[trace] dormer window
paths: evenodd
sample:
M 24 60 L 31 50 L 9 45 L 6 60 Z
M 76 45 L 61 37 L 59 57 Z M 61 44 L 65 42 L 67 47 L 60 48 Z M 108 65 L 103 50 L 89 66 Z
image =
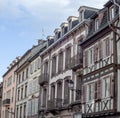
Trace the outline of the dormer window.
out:
M 58 40 L 61 36 L 61 30 L 59 29 L 55 29 L 54 34 L 55 32 L 55 40 Z
M 64 27 L 63 25 L 62 30 L 62 35 L 66 34 L 68 30 L 68 27 Z
M 95 22 L 95 31 L 99 29 L 99 19 L 96 19 Z
M 109 15 L 110 13 L 109 17 L 110 15 L 110 20 L 113 20 L 115 16 L 115 9 L 113 5 L 110 9 L 110 11 Z

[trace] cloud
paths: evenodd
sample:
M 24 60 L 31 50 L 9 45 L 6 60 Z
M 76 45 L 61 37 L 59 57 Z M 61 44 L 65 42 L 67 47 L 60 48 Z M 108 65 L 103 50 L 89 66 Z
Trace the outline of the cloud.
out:
M 82 5 L 87 5 L 99 8 L 104 5 L 103 4 L 108 0 L 88 0 L 74 0 L 76 1 L 70 0 L 0 0 L 0 17 L 6 17 L 14 19 L 19 18 L 29 18 L 30 16 L 33 17 L 38 18 L 42 20 L 57 16 L 58 14 L 68 15 L 71 13 L 71 15 L 75 13 L 76 16 L 77 12 L 77 9 Z

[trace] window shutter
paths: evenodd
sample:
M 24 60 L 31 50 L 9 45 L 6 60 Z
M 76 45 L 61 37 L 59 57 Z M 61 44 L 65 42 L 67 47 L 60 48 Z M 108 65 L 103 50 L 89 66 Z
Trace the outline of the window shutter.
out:
M 103 55 L 102 54 L 102 42 L 100 40 L 99 45 L 99 59 L 102 59 Z
M 110 79 L 110 87 L 109 85 L 110 89 L 109 87 L 110 91 L 110 97 L 113 97 L 114 95 L 114 85 L 113 80 L 113 76 L 111 74 Z
M 85 87 L 87 86 L 83 85 L 82 88 L 82 102 L 83 104 L 86 100 L 86 88 Z
M 85 68 L 88 64 L 88 51 L 85 51 L 85 56 L 84 54 L 85 62 L 84 65 L 85 63 Z
M 110 39 L 108 37 L 106 40 L 106 56 L 109 56 L 110 54 Z
M 94 62 L 96 62 L 98 58 L 98 46 L 97 43 L 94 47 L 94 55 L 93 53 L 94 57 Z
M 94 99 L 98 99 L 98 96 L 97 98 L 98 94 L 98 82 L 95 82 L 95 92 Z
M 101 82 L 100 78 L 97 82 L 97 99 L 101 99 L 101 95 L 102 95 L 101 93 L 102 89 L 101 91 L 102 84 L 101 86 Z

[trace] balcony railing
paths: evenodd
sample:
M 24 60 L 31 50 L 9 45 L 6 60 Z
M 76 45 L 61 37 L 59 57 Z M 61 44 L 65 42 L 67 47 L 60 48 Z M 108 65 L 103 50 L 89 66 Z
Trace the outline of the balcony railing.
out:
M 50 110 L 60 109 L 62 106 L 62 99 L 58 98 L 57 98 L 53 100 L 49 100 L 47 105 L 47 109 Z
M 42 73 L 39 78 L 39 83 L 40 85 L 44 85 L 44 84 L 49 82 L 49 74 L 47 73 Z
M 3 102 L 4 107 L 5 106 L 10 105 L 10 99 L 4 99 Z
M 72 57 L 71 58 L 71 68 L 73 69 L 77 69 L 81 67 L 82 67 L 83 62 L 82 57 L 81 59 L 79 54 L 76 55 Z

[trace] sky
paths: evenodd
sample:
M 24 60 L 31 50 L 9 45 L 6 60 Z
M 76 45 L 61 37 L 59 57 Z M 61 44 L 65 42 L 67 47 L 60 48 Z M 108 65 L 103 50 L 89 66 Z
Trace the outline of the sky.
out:
M 109 0 L 0 0 L 0 52 L 1 50 L 0 59 L 0 81 L 4 80 L 2 78 L 3 74 L 7 71 L 7 68 L 12 61 L 18 56 L 21 56 L 29 49 L 34 45 L 36 45 L 38 39 L 45 39 L 49 35 L 54 35 L 54 30 L 55 28 L 59 28 L 62 22 L 66 21 L 69 16 L 77 16 L 79 15 L 78 10 L 80 6 L 88 6 L 98 8 L 103 8 L 103 5 Z

